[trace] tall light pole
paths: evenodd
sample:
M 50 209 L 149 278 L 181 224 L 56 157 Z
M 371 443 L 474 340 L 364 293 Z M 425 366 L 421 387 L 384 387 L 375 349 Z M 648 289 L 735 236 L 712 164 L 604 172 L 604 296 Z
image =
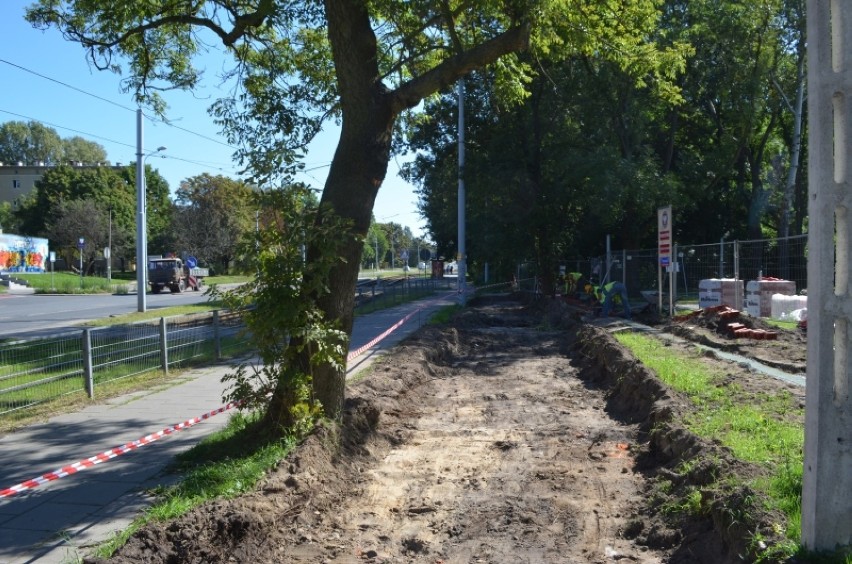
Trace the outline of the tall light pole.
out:
M 147 228 L 146 205 L 146 188 L 144 164 L 145 158 L 167 148 L 162 146 L 155 151 L 145 154 L 142 149 L 143 144 L 142 111 L 138 108 L 137 113 L 137 172 L 136 176 L 137 192 L 137 254 L 136 258 L 137 278 L 137 304 L 139 312 L 146 312 L 146 300 L 147 250 Z
M 111 284 L 111 257 L 112 235 L 112 205 L 110 205 L 108 210 L 109 214 L 108 244 L 105 255 L 107 271 L 107 278 L 108 284 Z

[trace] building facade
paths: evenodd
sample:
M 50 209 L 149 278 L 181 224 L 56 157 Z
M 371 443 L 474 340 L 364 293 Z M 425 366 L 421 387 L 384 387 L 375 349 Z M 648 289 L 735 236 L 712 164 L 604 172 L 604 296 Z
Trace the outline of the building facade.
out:
M 40 163 L 29 164 L 19 163 L 0 163 L 0 203 L 9 202 L 14 210 L 18 209 L 26 196 L 35 190 L 35 185 L 47 171 L 60 165 Z M 73 167 L 86 168 L 97 168 L 101 166 L 110 166 L 117 171 L 125 168 L 119 165 L 99 164 L 92 164 L 77 162 L 67 163 Z

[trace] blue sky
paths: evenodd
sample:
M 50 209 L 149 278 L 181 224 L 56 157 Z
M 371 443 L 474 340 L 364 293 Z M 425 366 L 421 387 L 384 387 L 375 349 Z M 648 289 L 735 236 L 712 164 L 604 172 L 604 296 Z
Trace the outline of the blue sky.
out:
M 131 93 L 121 93 L 119 75 L 90 68 L 81 47 L 63 39 L 56 29 L 36 30 L 22 17 L 29 0 L 4 0 L 4 15 L 0 20 L 0 86 L 0 122 L 36 120 L 54 128 L 64 138 L 78 135 L 103 145 L 112 163 L 132 163 L 136 157 L 136 112 Z M 217 66 L 207 70 L 202 92 L 167 92 L 163 94 L 169 106 L 168 117 L 173 125 L 143 120 L 144 148 L 147 153 L 165 145 L 164 158 L 150 156 L 147 161 L 164 176 L 174 191 L 182 179 L 204 173 L 220 174 L 237 178 L 238 168 L 231 159 L 232 151 L 205 110 L 217 96 Z M 387 178 L 379 192 L 373 212 L 380 223 L 390 221 L 409 227 L 415 235 L 422 235 L 425 223 L 417 215 L 414 188 L 398 176 L 397 160 L 392 159 Z M 295 179 L 322 188 L 337 143 L 338 129 L 331 124 L 313 142 L 305 162 L 307 172 Z

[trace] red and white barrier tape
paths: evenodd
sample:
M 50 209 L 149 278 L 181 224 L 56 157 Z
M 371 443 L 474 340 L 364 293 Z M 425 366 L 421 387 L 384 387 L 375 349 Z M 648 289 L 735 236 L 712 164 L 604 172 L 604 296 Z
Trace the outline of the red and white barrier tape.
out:
M 91 457 L 18 484 L 5 489 L 0 490 L 0 499 L 37 487 L 41 485 L 78 472 L 114 458 L 157 440 L 163 437 L 188 428 L 202 421 L 228 410 L 238 406 L 240 402 L 231 402 L 226 405 L 197 417 L 169 427 L 158 432 L 114 448 Z M 424 308 L 421 307 L 407 315 L 377 337 L 355 351 L 351 351 L 347 357 L 347 362 L 352 361 L 400 327 Z M 431 305 L 431 301 L 425 305 Z
M 238 405 L 237 403 L 232 402 L 213 411 L 164 429 L 158 432 L 114 448 L 91 457 L 63 467 L 38 477 L 7 488 L 0 491 L 0 499 L 37 487 L 41 485 L 78 472 L 114 458 L 153 442 L 163 437 L 188 428 Z
M 392 333 L 394 331 L 400 327 L 414 315 L 420 311 L 420 308 L 410 313 L 396 323 L 378 336 L 355 351 L 350 351 L 347 357 L 347 362 L 350 362 L 359 356 Z
M 434 299 L 424 303 L 421 307 L 420 307 L 407 315 L 381 334 L 355 351 L 350 351 L 347 357 L 347 362 L 350 362 L 371 348 L 376 344 L 385 338 L 404 324 L 417 313 L 430 306 L 438 303 L 443 299 Z

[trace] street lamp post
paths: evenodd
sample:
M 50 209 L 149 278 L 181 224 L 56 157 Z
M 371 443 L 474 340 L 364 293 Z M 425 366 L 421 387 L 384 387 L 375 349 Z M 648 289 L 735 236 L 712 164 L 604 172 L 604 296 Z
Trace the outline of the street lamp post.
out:
M 110 206 L 108 212 L 109 210 L 109 219 L 108 240 L 108 244 L 107 251 L 105 254 L 107 270 L 107 276 L 108 284 L 111 284 L 111 255 L 112 233 L 112 206 Z
M 144 162 L 147 157 L 167 149 L 163 145 L 156 150 L 144 155 L 141 150 L 142 143 L 141 110 L 138 114 L 138 139 L 139 153 L 137 153 L 137 255 L 136 259 L 137 267 L 137 304 L 139 312 L 145 312 L 147 308 L 146 300 L 147 252 L 147 228 L 146 205 L 146 188 Z

